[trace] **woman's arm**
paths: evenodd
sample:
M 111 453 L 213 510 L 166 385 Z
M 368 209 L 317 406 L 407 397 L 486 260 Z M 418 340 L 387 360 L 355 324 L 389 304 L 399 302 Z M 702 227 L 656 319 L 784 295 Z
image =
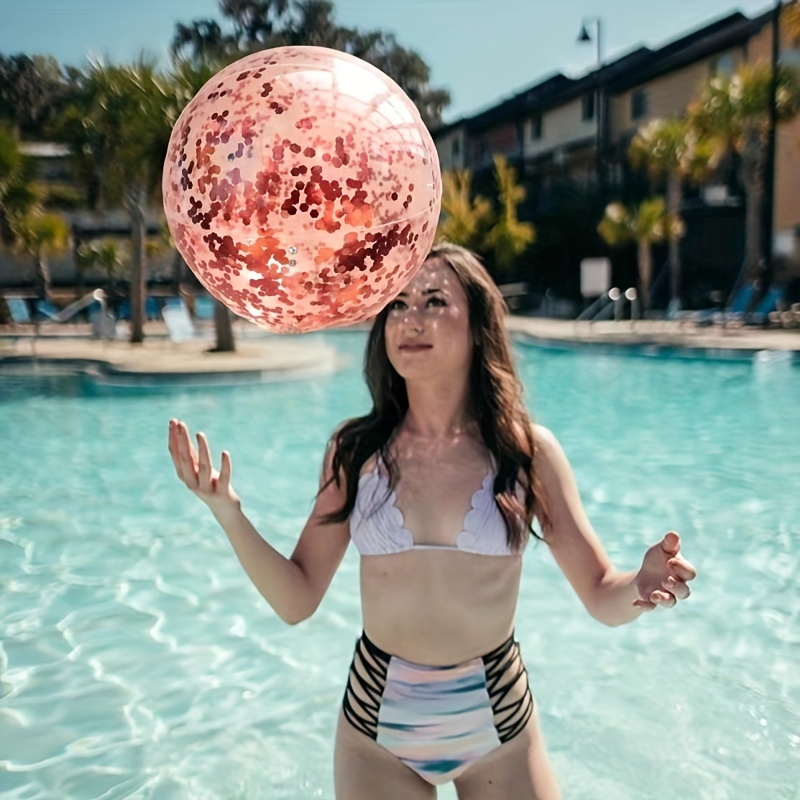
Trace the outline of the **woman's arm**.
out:
M 695 569 L 679 556 L 680 543 L 676 533 L 668 534 L 663 541 L 648 550 L 642 569 L 637 572 L 617 572 L 605 552 L 585 513 L 571 467 L 559 443 L 550 431 L 540 426 L 535 426 L 536 463 L 549 519 L 543 533 L 558 565 L 591 615 L 605 625 L 616 626 L 633 621 L 644 612 L 661 605 L 669 607 L 690 594 L 685 582 L 695 577 Z
M 219 472 L 212 468 L 208 444 L 203 434 L 197 434 L 197 451 L 192 445 L 187 427 L 177 420 L 170 423 L 170 450 L 179 478 L 207 504 L 228 537 L 241 564 L 257 589 L 281 618 L 289 624 L 296 624 L 310 617 L 318 607 L 346 551 L 349 540 L 349 523 L 325 525 L 320 519 L 343 504 L 345 489 L 328 480 L 331 474 L 332 447 L 326 454 L 320 486 L 327 486 L 318 496 L 291 558 L 287 559 L 263 539 L 242 511 L 239 499 L 231 486 L 231 459 L 224 451 Z

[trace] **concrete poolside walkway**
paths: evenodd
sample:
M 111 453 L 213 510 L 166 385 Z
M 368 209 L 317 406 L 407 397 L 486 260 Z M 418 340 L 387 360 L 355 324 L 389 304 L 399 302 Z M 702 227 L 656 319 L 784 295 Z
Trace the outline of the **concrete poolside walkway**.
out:
M 162 323 L 148 323 L 145 329 L 145 342 L 132 346 L 126 339 L 109 341 L 94 339 L 88 326 L 72 326 L 68 329 L 49 330 L 43 335 L 35 336 L 29 331 L 0 328 L 0 374 L 25 370 L 33 362 L 67 372 L 83 372 L 91 375 L 96 382 L 119 385 L 141 386 L 153 383 L 193 384 L 204 376 L 214 376 L 214 383 L 262 382 L 267 380 L 296 378 L 333 372 L 343 364 L 336 350 L 318 339 L 304 340 L 298 337 L 256 337 L 240 334 L 237 338 L 237 350 L 233 353 L 208 352 L 214 343 L 213 335 L 178 343 L 170 342 Z
M 214 375 L 214 382 L 255 382 L 320 374 L 337 370 L 342 364 L 336 349 L 318 338 L 265 336 L 252 326 L 237 324 L 237 351 L 233 353 L 208 353 L 214 342 L 211 330 L 206 330 L 203 338 L 176 344 L 167 339 L 164 323 L 150 321 L 145 328 L 146 339 L 142 345 L 130 345 L 127 340 L 104 341 L 91 338 L 90 326 L 42 327 L 37 337 L 31 328 L 0 327 L 0 373 L 24 371 L 30 363 L 47 364 L 51 369 L 90 373 L 96 382 L 118 385 L 142 386 L 156 383 L 201 384 L 204 376 Z M 615 347 L 679 348 L 703 354 L 718 353 L 742 356 L 764 350 L 792 351 L 796 362 L 800 357 L 800 330 L 768 330 L 750 327 L 730 328 L 693 326 L 669 321 L 581 322 L 513 316 L 506 321 L 510 331 L 534 343 L 552 347 L 590 346 Z
M 763 350 L 790 351 L 800 355 L 800 330 L 765 329 L 756 327 L 729 327 L 715 326 L 701 327 L 673 321 L 601 321 L 597 322 L 562 320 L 516 316 L 510 316 L 507 322 L 508 329 L 544 345 L 570 344 L 634 346 L 654 346 L 717 351 L 721 350 L 757 352 Z

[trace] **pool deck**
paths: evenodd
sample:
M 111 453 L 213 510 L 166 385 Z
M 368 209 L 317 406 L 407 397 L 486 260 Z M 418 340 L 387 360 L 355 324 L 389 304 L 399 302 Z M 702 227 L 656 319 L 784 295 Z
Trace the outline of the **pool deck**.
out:
M 662 350 L 683 350 L 700 356 L 729 354 L 733 357 L 745 357 L 761 351 L 791 351 L 796 361 L 800 356 L 800 330 L 768 329 L 750 326 L 725 327 L 721 325 L 703 326 L 672 321 L 607 321 L 593 322 L 512 316 L 508 318 L 508 329 L 535 344 L 551 347 L 573 347 L 577 346 L 598 347 L 608 352 L 610 347 L 639 348 L 647 352 Z
M 48 371 L 81 372 L 89 375 L 95 383 L 122 386 L 146 386 L 152 384 L 200 385 L 204 383 L 252 383 L 301 378 L 333 372 L 342 366 L 342 361 L 336 350 L 317 339 L 305 341 L 295 338 L 238 336 L 234 353 L 209 352 L 215 343 L 211 330 L 200 338 L 178 343 L 170 342 L 162 322 L 145 325 L 145 342 L 132 346 L 125 338 L 109 341 L 92 338 L 90 327 L 77 325 L 61 329 L 47 327 L 37 336 L 23 329 L 0 328 L 0 373 L 28 370 L 31 364 L 46 365 Z
M 285 338 L 279 336 L 257 337 L 254 330 L 239 328 L 236 353 L 209 353 L 214 342 L 212 332 L 207 329 L 203 338 L 176 344 L 167 339 L 164 323 L 148 322 L 145 329 L 145 343 L 131 346 L 126 340 L 104 341 L 92 338 L 88 326 L 75 325 L 67 327 L 42 326 L 37 337 L 30 328 L 0 327 L 0 370 L 12 372 L 34 362 L 56 369 L 88 372 L 97 381 L 118 384 L 143 385 L 151 382 L 202 383 L 204 376 L 214 376 L 214 382 L 250 383 L 303 377 L 332 372 L 341 366 L 335 350 L 319 339 Z M 581 322 L 514 316 L 509 316 L 507 325 L 516 339 L 551 348 L 568 349 L 592 347 L 607 353 L 617 348 L 637 350 L 649 355 L 678 351 L 688 355 L 747 358 L 760 351 L 790 351 L 796 363 L 800 361 L 800 330 L 771 330 L 751 327 L 725 328 L 720 326 L 700 327 L 667 321 Z

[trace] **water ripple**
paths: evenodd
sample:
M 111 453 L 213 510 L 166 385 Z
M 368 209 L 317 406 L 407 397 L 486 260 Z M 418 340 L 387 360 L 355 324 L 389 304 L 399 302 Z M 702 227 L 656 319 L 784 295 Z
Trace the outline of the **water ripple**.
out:
M 331 749 L 336 718 L 360 617 L 357 556 L 349 551 L 317 615 L 296 629 L 283 626 L 252 587 L 210 515 L 175 480 L 165 449 L 165 420 L 178 415 L 234 453 L 237 486 L 253 521 L 288 556 L 313 500 L 324 443 L 339 419 L 362 412 L 367 401 L 357 368 L 363 337 L 343 334 L 336 344 L 352 355 L 353 369 L 312 382 L 149 397 L 93 397 L 74 392 L 5 398 L 0 429 L 8 456 L 0 486 L 0 795 L 15 800 L 61 800 L 72 797 L 198 800 L 332 798 Z M 796 399 L 800 394 L 800 369 L 756 373 L 747 365 L 550 354 L 520 347 L 520 367 L 536 416 L 556 432 L 574 466 L 588 512 L 606 548 L 620 568 L 635 568 L 644 549 L 674 527 L 701 571 L 692 600 L 670 613 L 653 613 L 624 628 L 606 630 L 588 617 L 545 547 L 532 547 L 526 556 L 517 628 L 546 738 L 565 795 L 575 800 L 665 798 L 794 800 L 800 759 L 800 451 L 796 435 Z

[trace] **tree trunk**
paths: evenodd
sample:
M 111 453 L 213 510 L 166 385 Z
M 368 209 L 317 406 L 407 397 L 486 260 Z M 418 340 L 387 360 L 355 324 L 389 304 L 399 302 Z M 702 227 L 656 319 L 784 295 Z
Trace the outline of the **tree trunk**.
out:
M 643 239 L 638 242 L 638 265 L 642 306 L 645 312 L 649 312 L 651 303 L 650 296 L 651 292 L 652 268 L 653 261 L 651 245 L 649 239 Z
M 131 333 L 130 342 L 134 344 L 142 343 L 144 339 L 144 327 L 146 283 L 145 228 L 144 201 L 144 193 L 139 187 L 129 192 L 126 203 L 131 220 L 132 226 L 131 239 L 132 243 L 131 258 Z
M 746 195 L 746 231 L 745 260 L 743 272 L 746 281 L 752 282 L 757 279 L 764 256 L 764 245 L 762 233 L 762 213 L 764 197 L 764 179 L 765 149 L 757 129 L 751 128 L 745 132 L 745 141 L 741 155 L 742 163 L 741 167 L 742 179 Z
M 232 315 L 228 308 L 220 302 L 215 299 L 214 308 L 214 319 L 216 338 L 216 345 L 212 352 L 234 352 L 236 350 L 232 324 Z
M 670 226 L 671 230 L 669 238 L 670 299 L 670 310 L 679 310 L 681 306 L 680 288 L 681 284 L 681 268 L 680 237 L 674 230 L 674 226 Z M 682 203 L 682 178 L 676 171 L 669 176 L 667 198 L 667 210 L 674 220 L 680 219 L 680 215 Z
M 52 294 L 51 289 L 51 280 L 49 266 L 46 255 L 42 253 L 37 253 L 34 258 L 34 269 L 37 294 L 40 299 L 50 302 Z

